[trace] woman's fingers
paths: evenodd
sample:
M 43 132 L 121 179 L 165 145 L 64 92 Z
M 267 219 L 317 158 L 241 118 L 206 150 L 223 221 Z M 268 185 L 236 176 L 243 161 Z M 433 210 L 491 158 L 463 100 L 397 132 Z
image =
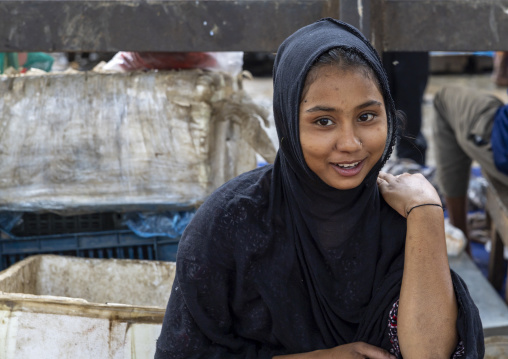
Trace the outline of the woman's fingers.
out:
M 387 181 L 393 177 L 395 177 L 391 174 L 383 172 L 379 172 L 378 177 L 379 178 L 384 180 Z
M 338 359 L 360 359 L 364 358 L 377 359 L 396 359 L 396 357 L 385 350 L 381 348 L 368 344 L 364 342 L 356 342 L 348 344 L 342 345 L 329 349 L 319 351 L 320 355 L 319 358 Z
M 391 180 L 392 180 L 393 175 L 387 173 L 381 172 L 380 172 L 377 179 L 377 183 L 380 187 L 381 189 L 381 186 L 385 186 L 388 185 L 388 181 Z
M 396 357 L 385 350 L 381 348 L 380 348 L 366 343 L 360 342 L 362 343 L 356 343 L 357 345 L 357 349 L 359 354 L 363 355 L 364 358 L 377 359 L 395 359 Z
M 377 179 L 377 183 L 381 193 L 382 194 L 386 193 L 388 191 L 393 188 L 396 183 L 396 181 L 397 177 L 387 173 L 380 172 Z

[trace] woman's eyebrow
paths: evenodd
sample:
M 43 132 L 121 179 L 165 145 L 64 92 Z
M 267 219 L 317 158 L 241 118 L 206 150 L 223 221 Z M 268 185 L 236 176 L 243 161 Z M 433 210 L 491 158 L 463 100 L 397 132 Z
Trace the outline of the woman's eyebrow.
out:
M 323 106 L 318 105 L 313 107 L 306 110 L 305 111 L 306 113 L 321 112 L 331 112 L 338 111 L 337 109 L 333 107 Z M 382 107 L 380 106 L 384 105 L 380 102 L 375 100 L 370 100 L 366 102 L 357 106 L 356 109 L 358 110 L 369 107 L 374 105 Z
M 319 105 L 306 110 L 305 112 L 309 113 L 316 112 L 331 112 L 336 111 L 336 109 L 332 107 L 323 106 L 319 106 Z
M 375 100 L 371 100 L 357 106 L 356 109 L 361 109 L 375 105 L 381 107 L 383 104 L 380 102 Z

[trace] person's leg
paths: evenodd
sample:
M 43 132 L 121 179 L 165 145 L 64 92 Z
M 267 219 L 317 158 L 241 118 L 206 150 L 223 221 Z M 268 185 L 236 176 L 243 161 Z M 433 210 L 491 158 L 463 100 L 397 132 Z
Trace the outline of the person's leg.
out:
M 508 52 L 496 52 L 494 58 L 494 66 L 492 76 L 493 80 L 497 86 L 504 87 L 508 86 Z
M 471 250 L 468 232 L 467 216 L 467 212 L 468 202 L 466 195 L 462 196 L 456 197 L 451 197 L 445 196 L 446 207 L 447 207 L 450 223 L 462 231 L 465 235 L 468 241 L 466 248 L 466 252 L 471 256 Z
M 423 97 L 427 84 L 429 73 L 429 56 L 428 52 L 388 52 L 383 54 L 383 64 L 387 72 L 393 98 L 397 109 L 403 111 L 406 116 L 406 125 L 397 146 L 397 158 L 409 158 L 422 165 L 425 165 L 425 159 L 427 144 L 425 139 L 421 131 L 422 121 L 422 109 Z
M 451 87 L 445 87 L 436 94 L 434 101 L 436 112 L 436 120 L 434 124 L 434 136 L 436 148 L 437 180 L 444 195 L 451 223 L 464 232 L 468 237 L 467 222 L 467 191 L 469 183 L 470 167 L 473 159 L 479 161 L 481 166 L 490 157 L 491 164 L 493 162 L 492 153 L 488 151 L 490 135 L 494 115 L 498 107 L 502 105 L 501 101 L 493 96 L 466 89 Z

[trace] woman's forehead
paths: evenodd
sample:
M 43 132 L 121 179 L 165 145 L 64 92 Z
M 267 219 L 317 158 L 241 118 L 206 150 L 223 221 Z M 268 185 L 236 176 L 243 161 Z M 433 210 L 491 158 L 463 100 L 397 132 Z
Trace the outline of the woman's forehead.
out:
M 349 83 L 341 80 L 348 78 L 353 77 L 358 81 L 362 82 L 365 85 L 375 87 L 379 96 L 384 99 L 383 92 L 377 77 L 372 69 L 366 69 L 365 66 L 353 66 L 345 68 L 334 64 L 326 64 L 320 66 L 312 67 L 305 78 L 300 97 L 300 101 L 303 101 L 308 92 L 309 88 L 322 85 L 326 83 L 330 83 L 330 78 L 333 78 L 336 82 L 337 86 L 344 86 Z

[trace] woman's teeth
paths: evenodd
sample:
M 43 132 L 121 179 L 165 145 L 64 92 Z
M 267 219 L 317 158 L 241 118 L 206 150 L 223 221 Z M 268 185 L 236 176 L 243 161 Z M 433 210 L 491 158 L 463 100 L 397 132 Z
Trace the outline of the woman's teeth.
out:
M 335 164 L 338 166 L 342 168 L 352 168 L 357 166 L 360 162 L 354 162 L 356 163 L 346 164 Z

